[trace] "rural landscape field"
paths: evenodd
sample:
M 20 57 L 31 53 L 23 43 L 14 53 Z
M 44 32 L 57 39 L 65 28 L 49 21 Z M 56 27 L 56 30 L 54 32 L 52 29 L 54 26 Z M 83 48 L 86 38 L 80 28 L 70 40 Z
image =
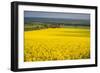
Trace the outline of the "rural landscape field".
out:
M 45 61 L 64 60 L 72 60 L 89 59 L 90 57 L 90 27 L 89 23 L 85 21 L 85 23 L 84 24 L 84 20 L 78 20 L 79 19 L 75 20 L 70 20 L 70 22 L 67 21 L 69 21 L 68 19 L 64 20 L 64 19 L 61 21 L 57 21 L 60 19 L 57 19 L 49 18 L 47 23 L 47 20 L 48 19 L 42 18 L 34 18 L 30 19 L 32 20 L 31 22 L 29 18 L 29 22 L 25 22 L 24 27 L 24 61 L 27 62 Z M 80 21 L 83 23 L 81 25 Z M 59 23 L 55 23 L 55 21 L 57 22 Z M 52 21 L 55 20 L 54 22 Z

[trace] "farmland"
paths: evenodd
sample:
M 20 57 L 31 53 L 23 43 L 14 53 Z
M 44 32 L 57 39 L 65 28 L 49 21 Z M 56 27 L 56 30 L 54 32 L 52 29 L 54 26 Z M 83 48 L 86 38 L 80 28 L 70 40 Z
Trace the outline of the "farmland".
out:
M 62 60 L 71 60 L 82 59 L 86 59 L 90 58 L 90 28 L 78 27 L 68 27 L 64 28 L 60 27 L 62 28 L 50 28 L 35 30 L 28 31 L 24 31 L 24 61 L 27 62 L 41 61 L 45 61 Z

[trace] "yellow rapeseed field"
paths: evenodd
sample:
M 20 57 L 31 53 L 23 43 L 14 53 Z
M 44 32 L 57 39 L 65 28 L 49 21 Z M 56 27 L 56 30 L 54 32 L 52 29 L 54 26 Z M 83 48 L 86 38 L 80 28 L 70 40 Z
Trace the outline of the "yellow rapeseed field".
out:
M 86 59 L 90 58 L 90 29 L 88 28 L 74 28 L 70 27 L 72 28 L 50 28 L 37 30 L 29 31 L 25 31 L 24 34 L 24 61 L 26 62 L 41 61 L 45 61 L 62 60 L 69 60 L 82 59 Z

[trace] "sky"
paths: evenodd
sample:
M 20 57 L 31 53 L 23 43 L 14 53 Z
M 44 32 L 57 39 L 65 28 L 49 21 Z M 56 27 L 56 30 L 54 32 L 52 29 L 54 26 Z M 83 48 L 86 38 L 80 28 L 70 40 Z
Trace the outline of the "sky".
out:
M 69 13 L 65 12 L 67 13 L 55 12 L 49 12 L 35 11 L 24 11 L 24 17 L 28 17 L 39 18 L 56 18 L 69 19 L 79 19 L 86 20 L 90 20 L 90 14 L 76 13 Z

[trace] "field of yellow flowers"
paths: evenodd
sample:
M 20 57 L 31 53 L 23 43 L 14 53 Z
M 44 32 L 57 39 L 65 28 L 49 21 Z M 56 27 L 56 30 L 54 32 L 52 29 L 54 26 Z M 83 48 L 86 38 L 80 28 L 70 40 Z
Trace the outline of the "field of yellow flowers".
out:
M 45 61 L 62 60 L 69 60 L 82 59 L 86 59 L 90 58 L 90 29 L 88 28 L 46 28 L 48 29 L 44 29 L 29 31 L 25 31 L 24 34 L 24 61 L 26 62 L 41 61 Z

